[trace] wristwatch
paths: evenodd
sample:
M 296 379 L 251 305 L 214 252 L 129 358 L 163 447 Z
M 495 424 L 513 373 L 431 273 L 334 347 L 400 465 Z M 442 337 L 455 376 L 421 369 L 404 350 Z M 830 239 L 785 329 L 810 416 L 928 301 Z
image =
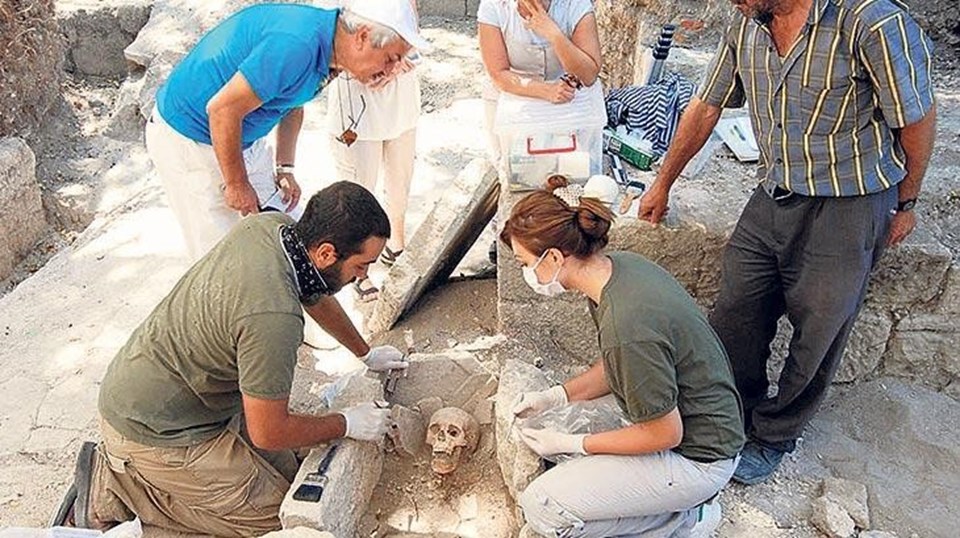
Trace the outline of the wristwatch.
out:
M 293 164 L 278 164 L 275 169 L 275 174 L 279 175 L 280 174 L 294 174 L 295 168 Z
M 896 210 L 898 212 L 902 212 L 911 211 L 915 206 L 917 202 L 917 198 L 913 198 L 907 200 L 899 201 Z

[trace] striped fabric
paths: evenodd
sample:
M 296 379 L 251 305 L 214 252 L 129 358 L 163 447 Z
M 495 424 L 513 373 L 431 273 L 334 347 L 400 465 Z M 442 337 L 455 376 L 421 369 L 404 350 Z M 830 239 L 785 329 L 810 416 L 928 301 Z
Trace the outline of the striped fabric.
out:
M 651 142 L 655 153 L 662 156 L 666 152 L 674 136 L 681 115 L 695 94 L 696 86 L 679 74 L 668 73 L 658 82 L 644 86 L 630 86 L 611 90 L 605 100 L 609 127 L 614 128 L 621 124 L 625 125 L 632 131 L 640 132 L 643 138 Z
M 769 193 L 776 185 L 803 195 L 833 197 L 862 195 L 882 191 L 900 182 L 905 175 L 905 155 L 893 130 L 918 122 L 932 109 L 934 98 L 930 76 L 932 43 L 897 0 L 815 0 L 805 28 L 792 48 L 781 58 L 767 28 L 739 15 L 720 45 L 700 89 L 699 97 L 710 105 L 732 108 L 748 105 L 761 156 L 759 176 Z

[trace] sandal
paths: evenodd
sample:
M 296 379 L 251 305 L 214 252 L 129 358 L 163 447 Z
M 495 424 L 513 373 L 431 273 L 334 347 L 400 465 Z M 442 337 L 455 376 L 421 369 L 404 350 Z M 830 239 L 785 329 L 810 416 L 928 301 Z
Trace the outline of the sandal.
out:
M 371 302 L 377 299 L 380 290 L 372 283 L 369 278 L 363 279 L 365 280 L 355 282 L 353 285 L 354 290 L 357 295 L 358 300 L 362 303 L 366 303 Z M 369 287 L 364 288 L 363 283 L 368 283 Z
M 79 452 L 76 464 L 74 479 L 48 526 L 69 526 L 82 529 L 92 529 L 89 514 L 94 464 L 97 453 L 97 443 L 87 441 L 83 443 Z
M 391 250 L 388 246 L 385 246 L 380 258 L 381 263 L 388 267 L 392 267 L 396 262 L 399 257 L 404 251 L 403 249 L 396 251 Z

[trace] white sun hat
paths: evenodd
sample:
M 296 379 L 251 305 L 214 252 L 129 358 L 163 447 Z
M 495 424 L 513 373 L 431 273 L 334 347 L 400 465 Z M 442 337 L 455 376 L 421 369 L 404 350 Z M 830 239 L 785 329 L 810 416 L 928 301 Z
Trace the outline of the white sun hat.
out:
M 417 15 L 410 0 L 345 0 L 342 7 L 355 14 L 388 27 L 393 30 L 412 47 L 421 52 L 428 52 L 432 48 L 429 42 L 420 35 L 417 20 Z

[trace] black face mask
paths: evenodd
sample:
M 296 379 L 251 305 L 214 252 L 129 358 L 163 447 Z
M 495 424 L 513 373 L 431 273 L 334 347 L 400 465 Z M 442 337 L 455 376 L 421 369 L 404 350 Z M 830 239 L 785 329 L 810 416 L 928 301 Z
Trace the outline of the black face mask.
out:
M 313 264 L 308 255 L 306 248 L 291 224 L 280 227 L 280 239 L 285 252 L 294 270 L 299 293 L 299 298 L 302 304 L 309 306 L 317 303 L 322 297 L 336 293 L 339 289 L 335 282 L 329 283 Z M 333 267 L 337 267 L 336 263 Z

